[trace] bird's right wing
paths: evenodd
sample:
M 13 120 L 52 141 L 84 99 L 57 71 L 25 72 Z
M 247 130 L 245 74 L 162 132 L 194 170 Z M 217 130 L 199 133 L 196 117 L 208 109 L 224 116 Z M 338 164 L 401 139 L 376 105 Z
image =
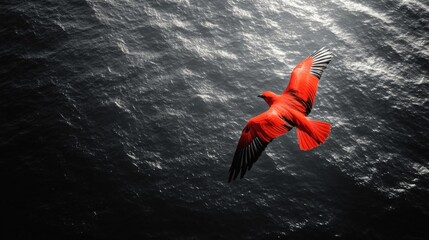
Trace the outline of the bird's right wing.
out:
M 316 51 L 311 55 L 299 63 L 294 69 L 291 74 L 290 80 L 288 85 L 283 94 L 287 94 L 291 95 L 295 98 L 300 102 L 302 106 L 300 107 L 305 115 L 309 114 L 313 106 L 315 99 L 318 86 L 318 82 L 323 72 L 326 68 L 332 58 L 332 54 L 330 50 L 326 48 L 321 48 L 320 50 Z
M 281 116 L 275 109 L 271 108 L 265 112 L 249 120 L 242 132 L 233 159 L 229 172 L 229 182 L 233 179 L 235 180 L 241 171 L 240 179 L 243 177 L 247 170 L 250 170 L 253 164 L 257 160 L 268 144 L 274 139 L 288 132 L 293 127 L 291 122 Z

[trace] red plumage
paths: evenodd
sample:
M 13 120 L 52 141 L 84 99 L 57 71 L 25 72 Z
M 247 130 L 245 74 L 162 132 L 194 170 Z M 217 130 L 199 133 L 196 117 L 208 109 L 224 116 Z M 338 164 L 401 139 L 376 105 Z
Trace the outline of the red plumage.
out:
M 314 103 L 320 77 L 332 58 L 332 54 L 330 50 L 326 48 L 322 48 L 305 59 L 295 67 L 291 74 L 291 78 L 287 87 L 281 95 L 268 91 L 259 96 L 264 99 L 270 107 L 267 111 L 250 119 L 241 134 L 229 173 L 229 181 L 236 178 L 240 173 L 240 179 L 252 167 L 253 163 L 257 160 L 268 144 L 274 139 L 290 131 L 293 127 L 297 127 L 298 142 L 301 150 L 309 150 L 318 146 L 326 140 L 330 132 L 331 126 L 329 123 L 308 119 L 306 116 L 310 113 Z

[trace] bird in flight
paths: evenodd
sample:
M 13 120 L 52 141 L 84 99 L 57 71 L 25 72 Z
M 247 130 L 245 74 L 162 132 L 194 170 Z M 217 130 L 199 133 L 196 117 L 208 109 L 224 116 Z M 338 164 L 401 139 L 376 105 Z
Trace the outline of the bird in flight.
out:
M 293 127 L 297 128 L 297 134 L 299 146 L 301 150 L 309 150 L 325 142 L 331 130 L 331 125 L 328 123 L 307 118 L 314 104 L 319 79 L 331 60 L 332 54 L 329 49 L 324 47 L 313 53 L 301 62 L 293 69 L 288 86 L 280 95 L 270 91 L 263 92 L 259 97 L 263 98 L 269 106 L 268 110 L 250 119 L 243 130 L 237 146 L 229 172 L 229 182 L 236 179 L 239 174 L 241 179 L 257 160 L 270 142 L 274 139 L 290 131 Z

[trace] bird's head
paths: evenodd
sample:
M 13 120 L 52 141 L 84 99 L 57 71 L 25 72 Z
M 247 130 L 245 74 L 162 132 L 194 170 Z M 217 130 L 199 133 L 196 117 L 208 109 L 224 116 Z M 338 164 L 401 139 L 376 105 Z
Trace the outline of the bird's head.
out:
M 266 91 L 264 92 L 260 95 L 258 95 L 258 97 L 263 98 L 268 105 L 271 106 L 275 100 L 278 96 L 278 95 L 270 91 Z

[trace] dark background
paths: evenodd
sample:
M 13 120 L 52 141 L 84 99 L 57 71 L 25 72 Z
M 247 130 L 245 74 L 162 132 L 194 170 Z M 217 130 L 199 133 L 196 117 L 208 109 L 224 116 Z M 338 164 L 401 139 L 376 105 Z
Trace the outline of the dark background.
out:
M 428 142 L 429 5 L 423 1 L 279 1 L 166 1 L 103 1 L 99 0 L 45 1 L 3 1 L 0 6 L 0 135 L 1 239 L 371 239 L 429 239 L 429 185 Z M 266 109 L 266 104 L 256 96 L 266 89 L 280 93 L 286 87 L 291 69 L 313 51 L 324 46 L 331 48 L 335 56 L 320 81 L 317 100 L 310 116 L 333 124 L 332 133 L 325 144 L 309 152 L 300 152 L 294 131 L 272 142 L 244 179 L 227 184 L 227 172 L 241 131 L 248 119 Z

